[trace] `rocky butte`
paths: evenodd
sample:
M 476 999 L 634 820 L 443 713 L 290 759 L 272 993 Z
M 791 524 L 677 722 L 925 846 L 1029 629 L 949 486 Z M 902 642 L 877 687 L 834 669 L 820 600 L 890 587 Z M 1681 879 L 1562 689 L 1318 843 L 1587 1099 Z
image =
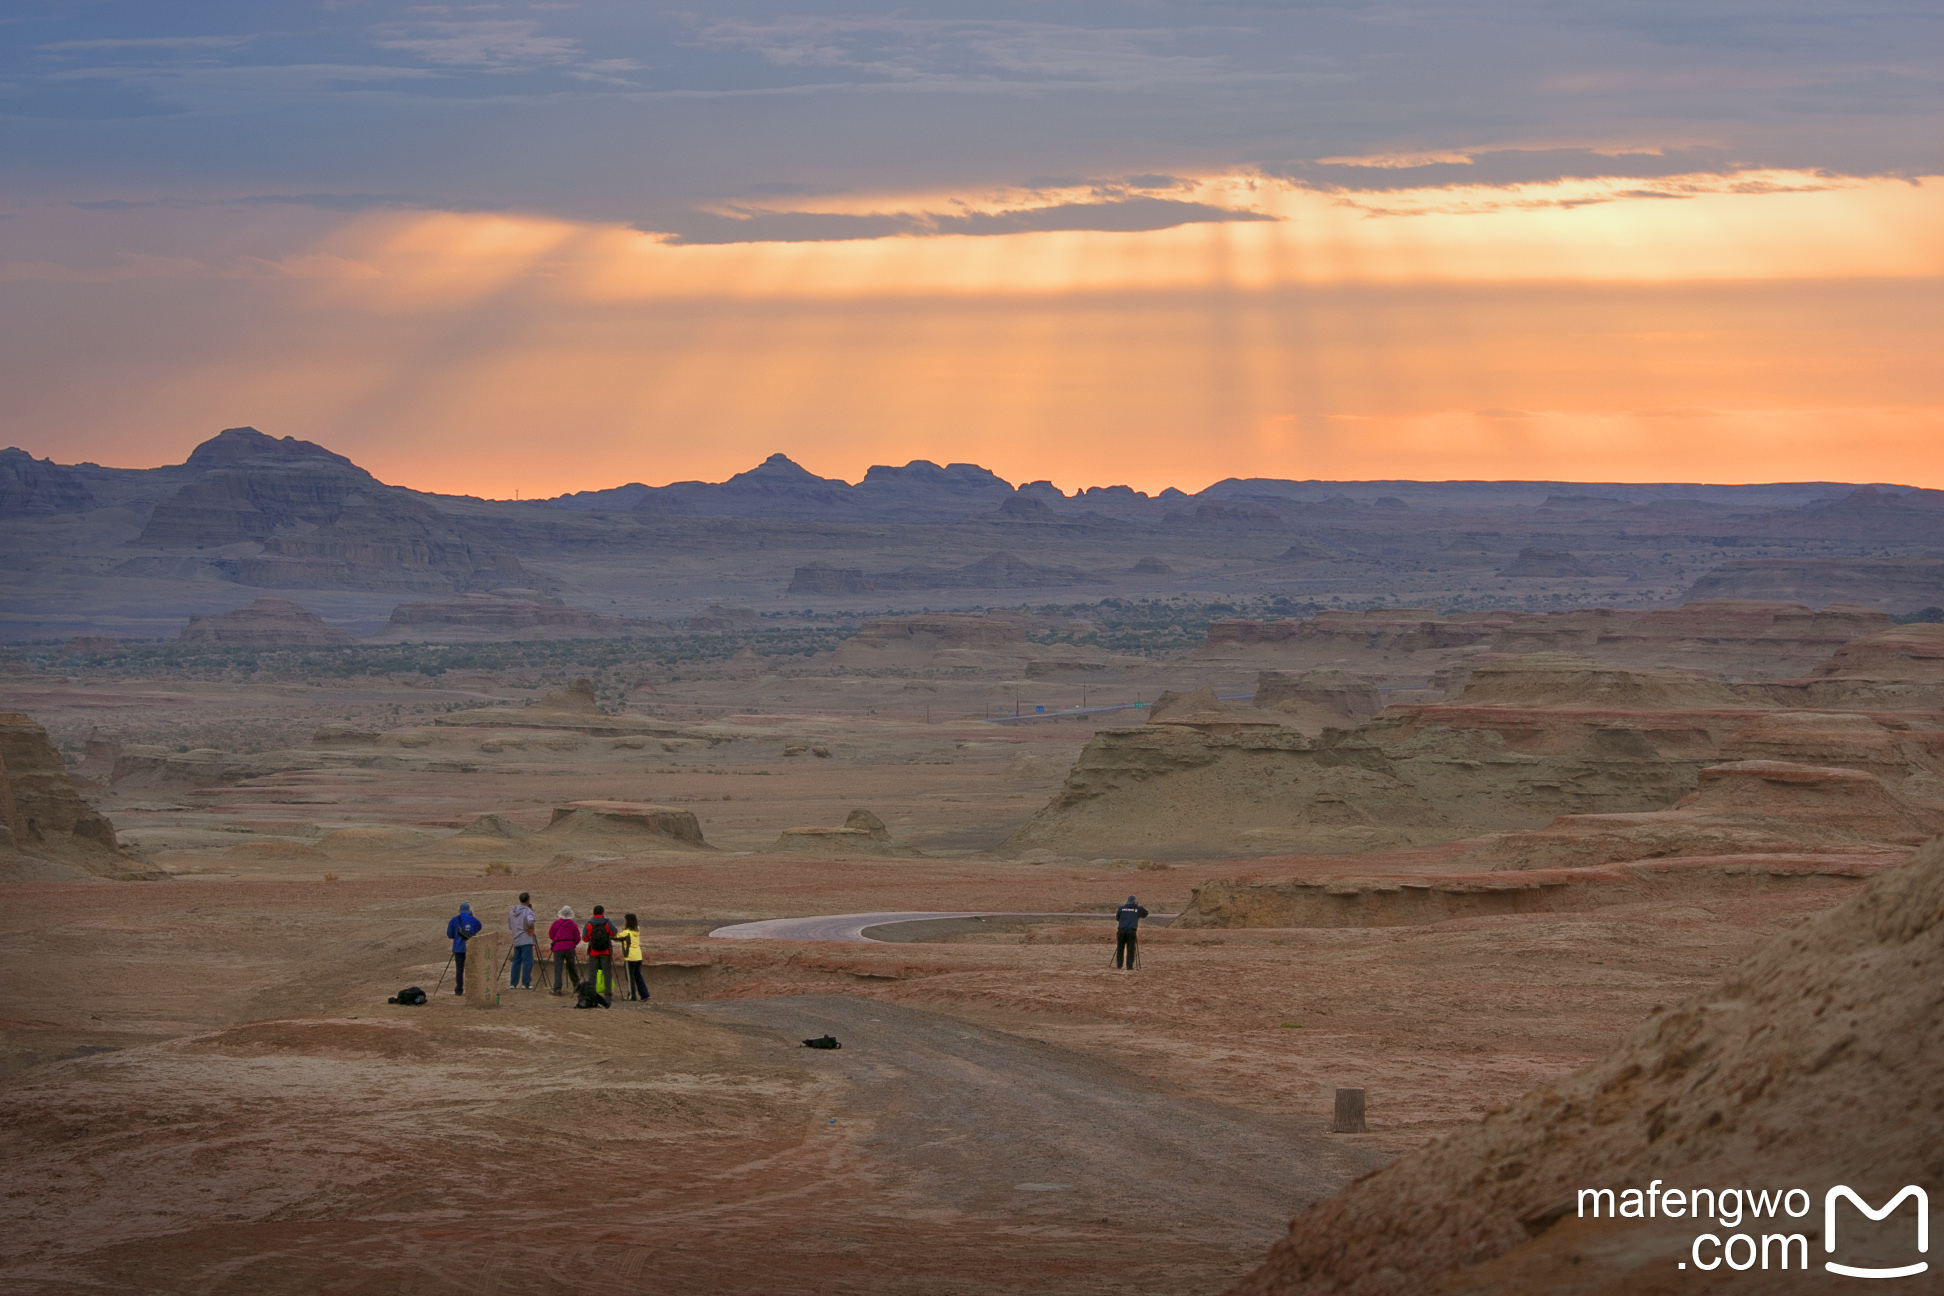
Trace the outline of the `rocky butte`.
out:
M 526 576 L 517 559 L 482 538 L 466 534 L 453 520 L 409 492 L 383 485 L 345 458 L 309 442 L 269 437 L 252 428 L 231 428 L 197 447 L 183 467 L 184 484 L 153 508 L 135 543 L 173 555 L 176 563 L 135 560 L 138 569 L 159 571 L 189 570 L 202 563 L 243 584 L 279 588 L 383 588 L 464 589 L 517 583 Z M 189 555 L 224 550 L 199 559 Z
M 328 626 L 320 617 L 288 600 L 274 597 L 263 597 L 255 600 L 246 607 L 218 614 L 192 614 L 178 641 L 188 644 L 253 647 L 349 644 L 354 636 Z

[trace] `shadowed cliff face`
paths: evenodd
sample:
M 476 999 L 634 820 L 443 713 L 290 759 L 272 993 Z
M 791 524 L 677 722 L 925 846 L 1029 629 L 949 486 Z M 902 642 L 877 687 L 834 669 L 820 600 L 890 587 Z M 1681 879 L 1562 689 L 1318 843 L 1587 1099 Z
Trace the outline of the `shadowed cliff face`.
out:
M 450 517 L 404 490 L 384 485 L 348 460 L 306 442 L 274 439 L 250 429 L 230 429 L 197 448 L 186 467 L 206 470 L 155 507 L 135 544 L 163 550 L 205 551 L 255 543 L 259 550 L 209 556 L 219 571 L 242 584 L 270 588 L 313 588 L 458 590 L 533 583 L 515 558 L 485 540 L 467 535 Z
M 10 447 L 0 451 L 0 516 L 23 517 L 82 511 L 95 506 L 94 498 L 84 482 L 72 472 L 48 459 L 37 460 L 24 451 Z

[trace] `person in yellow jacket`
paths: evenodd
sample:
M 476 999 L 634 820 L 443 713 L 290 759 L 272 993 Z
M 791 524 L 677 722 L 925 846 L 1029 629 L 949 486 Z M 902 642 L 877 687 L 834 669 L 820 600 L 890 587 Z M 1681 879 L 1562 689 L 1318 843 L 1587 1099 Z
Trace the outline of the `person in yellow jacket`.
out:
M 626 913 L 621 931 L 614 936 L 615 952 L 622 957 L 628 973 L 630 998 L 645 1002 L 650 996 L 643 977 L 642 964 L 643 953 L 638 918 L 634 913 Z

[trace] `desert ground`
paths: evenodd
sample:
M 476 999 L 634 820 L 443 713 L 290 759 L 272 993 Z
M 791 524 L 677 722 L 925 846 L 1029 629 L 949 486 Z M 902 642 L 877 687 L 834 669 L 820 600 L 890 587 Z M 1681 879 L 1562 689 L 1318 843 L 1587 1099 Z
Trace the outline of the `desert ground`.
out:
M 1456 599 L 1447 571 L 1371 540 L 1355 581 L 1330 566 L 1393 505 L 1236 503 L 1176 522 L 1114 496 L 1082 520 L 1027 488 L 973 501 L 992 515 L 922 526 L 859 512 L 756 526 L 704 491 L 635 497 L 624 540 L 594 544 L 588 530 L 622 525 L 582 503 L 520 513 L 531 553 L 452 549 L 487 504 L 404 502 L 365 530 L 419 526 L 440 563 L 324 544 L 315 521 L 235 540 L 233 518 L 269 505 L 246 457 L 136 488 L 77 470 L 62 500 L 8 522 L 38 546 L 8 597 L 19 638 L 0 650 L 9 940 L 1 947 L 6 1190 L 0 1258 L 9 1291 L 558 1292 L 596 1285 L 692 1292 L 1710 1291 L 1732 1282 L 1670 1267 L 1678 1239 L 1588 1229 L 1553 1208 L 1578 1175 L 1844 1173 L 1877 1199 L 1908 1177 L 1940 1184 L 1936 979 L 1944 818 L 1944 626 L 1891 582 L 1860 600 L 1703 597 L 1677 583 L 1702 556 L 1631 535 L 1666 580 L 1601 587 L 1629 556 L 1586 561 L 1505 533 L 1509 509 L 1639 528 L 1652 500 L 1472 501 L 1413 541 L 1452 564 L 1496 562 L 1542 592 Z M 596 1009 L 506 984 L 507 908 L 525 891 L 545 926 L 560 907 L 640 915 L 649 1000 Z M 1825 546 L 1850 512 L 1930 514 L 1846 491 L 1764 502 L 1767 533 Z M 943 578 L 988 540 L 949 532 L 1038 526 L 1047 549 Z M 1312 564 L 1301 590 L 1258 579 L 1221 527 Z M 1149 910 L 1136 970 L 1112 968 L 1113 910 L 1132 894 Z M 444 931 L 462 901 L 485 921 L 457 995 Z M 784 576 L 807 585 L 778 616 L 727 599 Z M 1696 492 L 1658 512 L 1761 529 Z M 1821 1113 L 1858 1096 L 1885 1117 L 1862 1138 Z M 1363 1090 L 1367 1127 L 1332 1129 L 1338 1089 Z M 737 924 L 881 914 L 749 938 Z M 668 541 L 665 566 L 628 565 L 644 535 Z M 1896 581 L 1929 580 L 1922 556 L 1894 558 Z M 1044 584 L 1108 567 L 1119 585 Z M 411 985 L 433 992 L 422 1008 L 386 1003 Z M 1483 509 L 1498 533 L 1465 550 Z

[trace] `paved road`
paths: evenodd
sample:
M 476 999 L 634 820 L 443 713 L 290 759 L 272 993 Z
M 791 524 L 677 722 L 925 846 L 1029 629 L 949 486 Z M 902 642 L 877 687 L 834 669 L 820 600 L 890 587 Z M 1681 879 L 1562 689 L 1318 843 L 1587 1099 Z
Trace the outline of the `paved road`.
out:
M 1004 918 L 1063 918 L 1108 920 L 1114 916 L 1109 912 L 1077 913 L 1011 913 L 987 911 L 935 912 L 877 912 L 767 920 L 736 924 L 715 929 L 709 936 L 724 939 L 758 939 L 862 942 L 874 939 L 864 933 L 869 928 L 891 924 L 927 921 L 989 917 Z M 1155 919 L 1170 920 L 1178 915 L 1150 915 Z
M 963 918 L 979 916 L 975 913 L 945 912 L 884 912 L 819 916 L 750 922 L 721 927 L 709 933 L 712 937 L 726 939 L 767 939 L 788 940 L 865 941 L 864 928 L 883 924 L 941 918 Z
M 862 1126 L 862 1147 L 883 1169 L 902 1177 L 906 1190 L 941 1207 L 991 1218 L 1003 1227 L 1097 1227 L 1173 1236 L 1183 1245 L 1256 1256 L 1284 1232 L 1292 1215 L 1386 1158 L 1329 1137 L 1326 1118 L 1267 1115 L 1171 1094 L 1165 1086 L 1102 1059 L 928 1011 L 848 995 L 686 1003 L 685 1009 L 773 1032 L 780 1055 L 821 1073 L 834 1071 L 848 1079 L 848 1104 L 832 1113 L 843 1126 Z M 800 1041 L 829 1032 L 842 1041 L 841 1051 L 805 1050 Z

